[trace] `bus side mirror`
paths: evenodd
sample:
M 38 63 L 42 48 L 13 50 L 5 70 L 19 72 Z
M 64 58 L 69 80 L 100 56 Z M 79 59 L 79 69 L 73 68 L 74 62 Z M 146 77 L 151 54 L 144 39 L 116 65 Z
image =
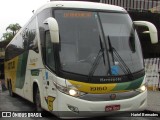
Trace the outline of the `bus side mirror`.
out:
M 49 29 L 51 38 L 51 42 L 54 43 L 60 44 L 59 43 L 59 27 L 57 22 L 56 19 L 52 18 L 54 17 L 50 17 L 48 18 L 42 23 L 47 24 L 48 24 Z
M 135 26 L 144 26 L 148 28 L 149 30 L 150 31 L 145 31 L 142 33 L 149 33 L 150 35 L 152 45 L 153 44 L 158 43 L 158 40 L 157 29 L 154 24 L 150 23 L 152 22 L 142 21 L 135 21 L 133 22 Z

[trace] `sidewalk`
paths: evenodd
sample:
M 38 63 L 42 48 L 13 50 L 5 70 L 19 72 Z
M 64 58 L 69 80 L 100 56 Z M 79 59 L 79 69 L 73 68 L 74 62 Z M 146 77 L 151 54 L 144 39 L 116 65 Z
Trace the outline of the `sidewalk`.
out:
M 146 110 L 150 111 L 154 111 L 158 113 L 160 113 L 160 91 L 149 91 L 148 89 L 148 97 L 147 95 L 148 102 L 147 100 L 148 104 L 147 109 Z

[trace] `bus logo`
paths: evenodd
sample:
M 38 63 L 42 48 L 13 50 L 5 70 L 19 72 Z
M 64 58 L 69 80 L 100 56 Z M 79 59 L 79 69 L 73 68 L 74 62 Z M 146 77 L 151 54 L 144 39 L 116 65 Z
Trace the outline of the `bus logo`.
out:
M 116 98 L 116 94 L 111 94 L 110 97 L 111 100 L 115 100 Z

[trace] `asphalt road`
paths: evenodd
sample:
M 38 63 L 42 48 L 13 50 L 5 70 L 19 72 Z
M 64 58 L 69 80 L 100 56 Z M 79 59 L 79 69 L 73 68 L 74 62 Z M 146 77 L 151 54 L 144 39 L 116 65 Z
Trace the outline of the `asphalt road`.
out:
M 14 97 L 10 97 L 8 93 L 8 91 L 4 91 L 6 92 L 1 92 L 0 95 L 0 112 L 1 116 L 0 120 L 23 120 L 21 119 L 26 120 L 60 120 L 60 119 L 53 115 L 47 112 L 45 112 L 41 115 L 44 117 L 33 118 L 35 117 L 23 117 L 25 118 L 17 117 L 2 117 L 2 112 L 8 111 L 6 112 L 12 112 L 12 113 L 17 111 L 18 113 L 22 111 L 32 112 L 30 113 L 32 113 L 34 109 L 33 104 L 22 98 L 18 96 Z M 159 120 L 159 117 L 132 117 L 127 115 L 129 114 L 123 113 L 122 114 L 104 117 L 90 118 L 86 118 L 81 120 L 91 120 L 89 119 L 94 120 Z M 147 112 L 148 111 L 143 111 L 138 114 L 144 114 L 142 113 L 146 114 Z M 123 115 L 122 116 L 122 117 L 119 116 Z M 123 117 L 126 116 L 128 117 Z M 16 115 L 15 113 L 14 115 Z

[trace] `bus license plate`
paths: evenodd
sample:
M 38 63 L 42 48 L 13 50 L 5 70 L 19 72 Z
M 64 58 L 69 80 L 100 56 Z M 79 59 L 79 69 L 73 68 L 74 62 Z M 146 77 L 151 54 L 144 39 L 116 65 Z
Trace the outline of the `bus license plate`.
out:
M 120 109 L 120 105 L 109 105 L 111 106 L 106 106 L 105 109 L 106 112 L 113 111 L 121 110 Z

